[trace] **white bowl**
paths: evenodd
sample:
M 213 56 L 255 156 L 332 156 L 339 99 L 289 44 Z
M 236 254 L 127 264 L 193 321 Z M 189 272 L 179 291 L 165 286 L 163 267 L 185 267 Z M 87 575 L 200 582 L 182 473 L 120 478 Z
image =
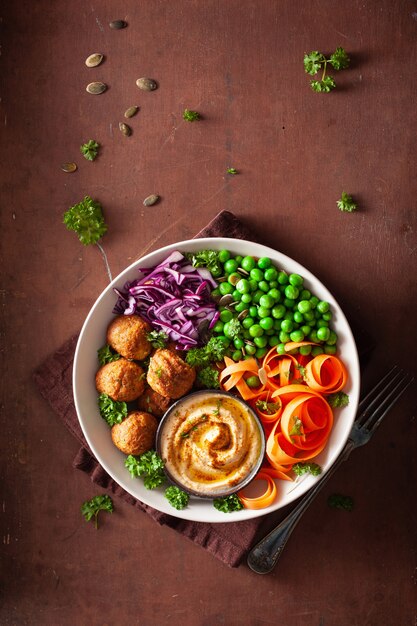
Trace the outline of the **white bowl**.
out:
M 322 466 L 322 477 L 337 458 L 346 442 L 357 411 L 360 386 L 360 370 L 356 345 L 349 325 L 340 307 L 330 292 L 311 272 L 292 259 L 268 247 L 249 241 L 226 238 L 207 238 L 178 242 L 155 251 L 136 261 L 115 278 L 96 300 L 83 325 L 76 348 L 73 372 L 73 388 L 75 405 L 82 430 L 89 445 L 96 458 L 109 475 L 131 495 L 155 509 L 180 518 L 202 522 L 232 522 L 245 520 L 264 515 L 287 505 L 305 493 L 320 479 L 309 475 L 298 483 L 278 480 L 278 495 L 275 503 L 267 508 L 256 510 L 244 509 L 240 511 L 226 514 L 215 509 L 210 501 L 192 497 L 187 507 L 179 512 L 173 508 L 165 497 L 163 489 L 147 490 L 140 479 L 131 477 L 124 465 L 126 456 L 113 445 L 107 423 L 101 418 L 97 403 L 98 394 L 95 387 L 95 375 L 98 368 L 97 350 L 105 344 L 106 330 L 112 316 L 117 297 L 112 288 L 122 288 L 128 282 L 139 277 L 139 267 L 152 267 L 163 261 L 172 251 L 195 251 L 208 248 L 217 250 L 226 249 L 235 255 L 262 257 L 269 256 L 277 267 L 289 273 L 299 273 L 304 279 L 304 284 L 317 297 L 330 303 L 333 312 L 332 325 L 338 336 L 338 352 L 349 372 L 349 380 L 344 390 L 349 396 L 349 405 L 341 410 L 335 409 L 335 422 L 328 442 L 323 452 L 314 460 Z

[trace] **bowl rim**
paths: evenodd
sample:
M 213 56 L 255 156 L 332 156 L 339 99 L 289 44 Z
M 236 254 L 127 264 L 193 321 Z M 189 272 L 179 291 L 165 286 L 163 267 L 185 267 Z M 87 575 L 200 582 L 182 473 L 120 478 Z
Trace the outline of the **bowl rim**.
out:
M 333 295 L 323 282 L 304 265 L 276 249 L 258 242 L 230 237 L 206 237 L 173 242 L 155 250 L 147 251 L 122 270 L 99 294 L 88 312 L 80 331 L 74 355 L 73 372 L 73 388 L 74 402 L 79 423 L 88 445 L 100 464 L 115 482 L 135 498 L 147 505 L 172 516 L 191 521 L 215 523 L 229 523 L 251 519 L 272 513 L 290 504 L 303 495 L 320 480 L 324 477 L 339 455 L 347 440 L 358 407 L 361 376 L 357 347 L 348 321 L 342 309 Z M 81 356 L 85 337 L 90 331 L 91 321 L 102 302 L 115 287 L 131 279 L 129 275 L 133 270 L 137 271 L 142 267 L 147 267 L 151 263 L 159 263 L 171 252 L 178 248 L 182 252 L 209 248 L 239 250 L 240 245 L 261 250 L 259 255 L 271 256 L 275 265 L 281 265 L 284 269 L 296 266 L 299 273 L 309 282 L 313 282 L 312 288 L 323 293 L 337 311 L 339 318 L 335 331 L 342 323 L 349 350 L 351 365 L 350 378 L 352 382 L 349 411 L 351 418 L 348 429 L 338 441 L 331 453 L 319 478 L 306 476 L 298 488 L 285 492 L 284 501 L 262 509 L 244 509 L 232 516 L 221 514 L 215 511 L 201 513 L 198 507 L 189 506 L 187 510 L 178 511 L 164 502 L 163 496 L 156 502 L 147 496 L 146 489 L 137 490 L 130 485 L 128 472 L 126 479 L 117 475 L 118 470 L 114 461 L 103 455 L 95 444 L 96 436 L 95 430 L 90 436 L 91 428 L 82 405 L 83 398 L 81 373 L 82 365 Z M 255 252 L 247 252 L 254 256 L 258 256 Z
M 229 392 L 223 390 L 209 389 L 201 389 L 188 394 L 178 399 L 169 407 L 160 420 L 156 434 L 156 451 L 161 458 L 161 438 L 163 429 L 166 422 L 172 413 L 176 410 L 178 406 L 187 399 L 200 395 L 212 395 L 229 397 L 241 405 L 243 405 L 254 420 L 258 428 L 261 441 L 261 445 L 258 458 L 251 470 L 242 481 L 226 490 L 215 495 L 208 495 L 186 487 L 181 482 L 174 478 L 164 463 L 164 471 L 171 482 L 191 495 L 207 500 L 229 496 L 241 490 L 254 480 L 262 465 L 266 449 L 266 440 L 265 433 L 260 420 L 251 406 L 242 399 Z

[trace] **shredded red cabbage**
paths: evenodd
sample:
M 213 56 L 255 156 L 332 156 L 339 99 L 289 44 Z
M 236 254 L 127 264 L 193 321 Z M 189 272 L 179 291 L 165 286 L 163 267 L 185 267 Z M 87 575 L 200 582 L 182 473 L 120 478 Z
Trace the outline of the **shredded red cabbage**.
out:
M 154 328 L 164 331 L 172 341 L 176 342 L 180 349 L 186 350 L 202 344 L 201 334 L 203 330 L 207 328 L 207 321 L 210 329 L 219 318 L 219 313 L 211 296 L 211 288 L 215 288 L 217 284 L 208 269 L 202 268 L 194 268 L 180 251 L 174 251 L 167 259 L 154 268 L 139 268 L 142 274 L 141 278 L 125 284 L 122 291 L 115 289 L 118 297 L 113 313 L 128 315 L 136 313 L 149 322 Z

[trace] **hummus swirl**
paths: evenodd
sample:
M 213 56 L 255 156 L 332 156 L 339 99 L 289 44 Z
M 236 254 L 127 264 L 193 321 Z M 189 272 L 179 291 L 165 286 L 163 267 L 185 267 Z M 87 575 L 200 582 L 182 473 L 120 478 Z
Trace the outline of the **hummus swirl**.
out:
M 160 452 L 165 464 L 166 469 L 173 479 L 187 489 L 202 495 L 215 497 L 218 493 L 231 492 L 253 471 L 259 460 L 262 449 L 262 437 L 259 424 L 245 404 L 231 396 L 221 394 L 198 392 L 182 399 L 166 417 L 161 431 L 160 444 Z

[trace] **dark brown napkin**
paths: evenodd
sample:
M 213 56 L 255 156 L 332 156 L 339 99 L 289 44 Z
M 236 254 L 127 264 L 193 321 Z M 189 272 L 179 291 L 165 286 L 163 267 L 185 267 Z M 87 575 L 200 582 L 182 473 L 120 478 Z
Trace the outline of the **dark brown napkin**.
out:
M 43 396 L 81 445 L 80 449 L 73 462 L 74 467 L 87 473 L 95 484 L 120 497 L 128 503 L 145 512 L 160 524 L 167 525 L 202 547 L 229 566 L 236 568 L 250 548 L 263 521 L 263 517 L 241 522 L 211 524 L 186 521 L 160 512 L 134 498 L 118 485 L 103 469 L 93 455 L 83 435 L 75 410 L 72 393 L 72 367 L 77 335 L 70 339 L 35 371 L 34 378 Z M 241 239 L 254 240 L 254 235 L 230 212 L 222 211 L 194 238 L 223 236 Z M 372 341 L 356 330 L 355 334 L 358 344 L 361 348 L 361 356 L 366 357 L 372 348 Z
M 74 467 L 88 473 L 94 483 L 120 497 L 128 503 L 145 512 L 160 524 L 167 525 L 204 548 L 226 564 L 232 567 L 236 567 L 251 545 L 262 518 L 234 523 L 223 523 L 211 524 L 186 521 L 160 512 L 134 498 L 118 485 L 103 469 L 93 455 L 83 435 L 75 410 L 72 393 L 72 367 L 77 335 L 70 339 L 35 371 L 34 378 L 42 395 L 82 446 L 73 462 Z M 253 234 L 230 212 L 222 211 L 201 231 L 197 234 L 196 238 L 219 236 L 253 240 Z

